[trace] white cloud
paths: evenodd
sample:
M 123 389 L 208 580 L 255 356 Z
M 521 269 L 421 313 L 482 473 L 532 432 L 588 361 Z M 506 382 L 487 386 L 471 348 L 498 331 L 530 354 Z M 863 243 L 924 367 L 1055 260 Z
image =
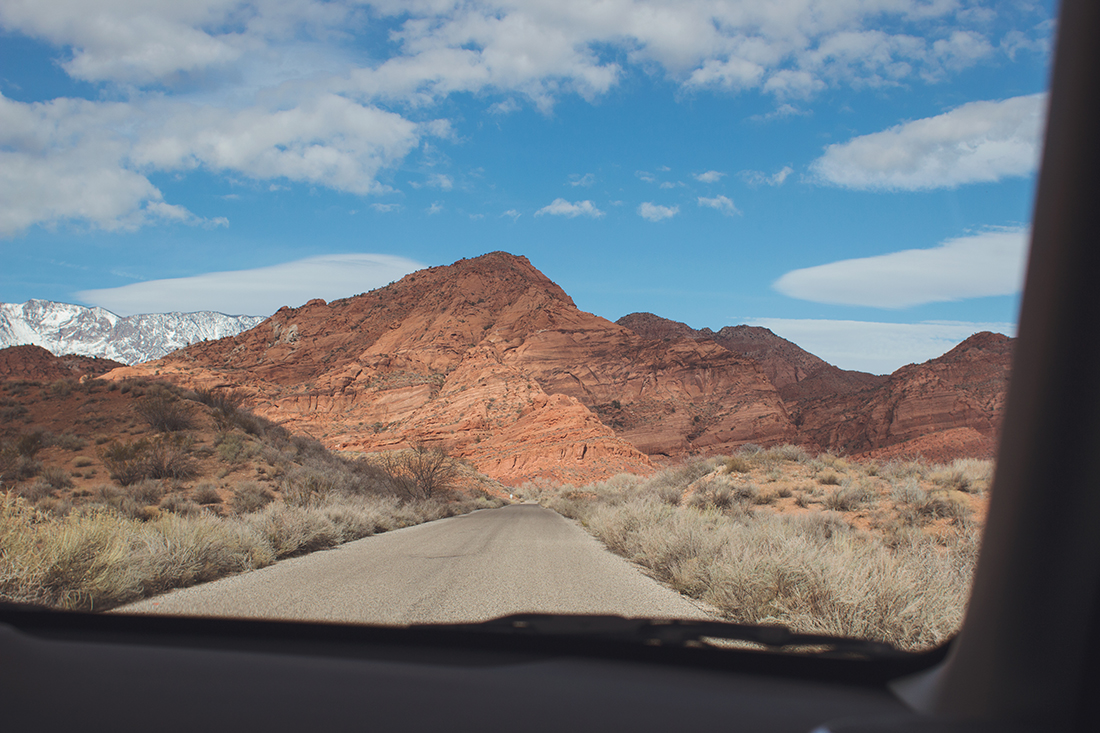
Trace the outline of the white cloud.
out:
M 396 211 L 400 209 L 400 204 L 394 203 L 374 203 L 370 205 L 373 210 L 383 213 L 386 213 Z
M 318 256 L 283 264 L 241 271 L 213 272 L 190 277 L 147 281 L 114 288 L 83 291 L 75 294 L 83 302 L 103 307 L 121 315 L 178 311 L 183 312 L 210 310 L 231 314 L 270 315 L 284 305 L 298 306 L 313 298 L 336 299 L 361 293 L 386 284 L 424 266 L 420 263 L 397 256 L 370 254 L 340 254 Z
M 720 195 L 714 198 L 698 197 L 698 205 L 715 209 L 728 216 L 741 214 L 740 210 L 738 210 L 733 201 L 724 195 Z
M 1001 228 L 948 240 L 933 249 L 906 250 L 878 256 L 840 261 L 788 272 L 772 285 L 778 291 L 791 297 L 823 303 L 893 308 L 987 296 L 1007 295 L 1019 292 L 1023 284 L 1029 231 L 1023 228 Z
M 359 194 L 386 191 L 376 180 L 378 172 L 404 158 L 425 134 L 419 126 L 395 114 L 327 94 L 304 100 L 291 109 L 275 110 L 255 106 L 235 111 L 156 99 L 141 104 L 62 99 L 41 103 L 22 103 L 0 96 L 0 235 L 13 235 L 33 225 L 72 221 L 107 230 L 132 229 L 155 222 L 211 223 L 167 202 L 147 177 L 154 171 L 184 171 L 201 167 L 217 173 L 241 174 L 259 180 L 278 179 L 310 183 Z
M 768 175 L 761 171 L 747 170 L 739 172 L 739 176 L 750 186 L 768 185 L 773 186 L 779 186 L 783 184 L 788 177 L 793 171 L 792 166 L 785 166 L 772 175 Z
M 542 208 L 535 212 L 535 216 L 541 216 L 545 214 L 574 218 L 578 216 L 583 215 L 593 218 L 603 217 L 604 213 L 594 206 L 590 200 L 579 201 L 572 203 L 562 198 L 557 198 L 550 204 Z
M 749 119 L 754 122 L 769 122 L 776 119 L 781 119 L 794 116 L 803 116 L 811 114 L 807 111 L 804 111 L 789 103 L 779 104 L 776 109 L 770 112 L 763 114 L 752 115 Z
M 639 170 L 635 172 L 635 176 L 644 181 L 650 183 L 657 183 L 657 178 L 653 174 L 648 172 Z
M 643 202 L 638 209 L 638 214 L 643 218 L 651 222 L 655 222 L 674 217 L 679 211 L 679 206 L 669 207 L 648 202 Z
M 710 184 L 711 183 L 717 183 L 723 177 L 727 175 L 726 173 L 712 170 L 699 174 L 693 174 L 693 178 L 701 182 Z
M 886 375 L 907 364 L 923 362 L 940 356 L 974 333 L 989 331 L 1015 336 L 1015 325 L 1010 323 L 991 323 L 932 321 L 913 323 L 890 323 L 838 320 L 808 319 L 757 318 L 745 321 L 750 325 L 765 327 L 839 368 Z
M 453 189 L 453 178 L 444 174 L 435 173 L 428 176 L 426 180 L 422 183 L 410 181 L 409 184 L 414 188 L 418 189 L 422 187 L 437 188 L 445 191 Z
M 568 184 L 574 187 L 591 187 L 595 182 L 595 176 L 591 173 L 587 173 L 583 175 L 577 174 L 570 174 Z
M 493 114 L 506 115 L 519 111 L 522 107 L 514 99 L 509 98 L 499 102 L 495 103 L 489 107 L 489 112 Z
M 444 210 L 443 203 L 436 201 L 431 204 L 425 211 L 429 215 L 435 215 L 440 213 Z
M 515 209 L 511 209 L 504 212 L 500 215 L 501 218 L 506 217 L 512 218 L 513 222 L 517 220 L 522 216 L 521 212 Z
M 5 168 L 36 167 L 42 192 L 69 190 L 68 199 L 55 194 L 25 208 L 0 195 L 0 233 L 69 220 L 109 229 L 178 220 L 150 206 L 165 201 L 148 176 L 201 168 L 218 175 L 243 176 L 277 185 L 298 182 L 360 195 L 385 191 L 378 174 L 395 168 L 427 137 L 457 139 L 449 120 L 413 121 L 417 111 L 455 93 L 495 95 L 494 113 L 516 112 L 524 101 L 548 112 L 562 95 L 575 94 L 590 100 L 614 87 L 631 68 L 661 74 L 685 89 L 755 90 L 775 97 L 780 110 L 794 109 L 786 100 L 809 97 L 828 86 L 862 87 L 936 80 L 995 55 L 987 34 L 988 13 L 962 12 L 954 0 L 702 0 L 508 1 L 392 0 L 191 0 L 187 2 L 116 0 L 6 0 L 0 4 L 0 29 L 51 43 L 69 76 L 102 85 L 104 98 L 125 99 L 124 103 L 58 101 L 48 112 L 38 106 L 39 135 L 50 135 L 51 123 L 80 131 L 40 149 L 24 140 L 2 143 Z M 1038 27 L 1025 36 L 1004 35 L 1003 54 L 1041 47 L 1051 33 Z M 360 29 L 387 33 L 386 56 L 366 61 Z M 872 23 L 890 31 L 866 31 Z
M 1046 100 L 1044 93 L 996 101 L 971 102 L 940 115 L 900 124 L 887 130 L 858 137 L 847 142 L 828 146 L 823 155 L 811 164 L 811 171 L 823 182 L 848 188 L 880 190 L 915 190 L 957 186 L 968 183 L 997 181 L 1005 177 L 1030 175 L 1037 167 Z

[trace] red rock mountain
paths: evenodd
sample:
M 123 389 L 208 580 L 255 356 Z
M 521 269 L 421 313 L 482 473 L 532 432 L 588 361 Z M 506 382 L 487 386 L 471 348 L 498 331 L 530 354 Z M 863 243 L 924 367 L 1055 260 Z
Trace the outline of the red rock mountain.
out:
M 0 349 L 0 378 L 9 379 L 28 379 L 38 381 L 55 380 L 78 377 L 86 375 L 97 376 L 122 366 L 120 362 L 102 358 L 74 355 L 55 356 L 44 348 L 34 345 L 21 345 Z
M 824 397 L 802 404 L 795 419 L 806 442 L 850 454 L 867 454 L 881 457 L 922 455 L 931 460 L 944 460 L 965 456 L 988 457 L 992 455 L 1002 420 L 1014 340 L 1000 334 L 982 332 L 970 337 L 942 356 L 924 363 L 905 366 L 891 374 L 883 385 L 877 388 L 835 397 Z
M 117 370 L 109 377 L 158 376 L 192 386 L 233 386 L 248 391 L 255 411 L 342 450 L 374 451 L 402 447 L 417 441 L 441 444 L 495 478 L 514 483 L 541 476 L 574 483 L 652 467 L 651 458 L 727 452 L 748 441 L 766 445 L 788 441 L 851 451 L 894 445 L 928 431 L 975 425 L 974 431 L 994 429 L 996 421 L 956 412 L 941 395 L 961 393 L 954 381 L 969 379 L 974 366 L 932 370 L 923 383 L 936 407 L 912 407 L 913 418 L 898 424 L 885 404 L 910 405 L 910 380 L 844 373 L 761 328 L 727 328 L 705 339 L 681 324 L 643 314 L 630 317 L 631 329 L 579 310 L 569 296 L 523 258 L 500 252 L 420 271 L 386 287 L 330 303 L 315 299 L 299 308 L 283 308 L 261 325 L 234 337 L 196 344 L 153 362 Z M 990 400 L 1003 393 L 1004 370 L 988 376 Z M 783 400 L 781 389 L 808 389 L 820 397 Z M 645 319 L 664 333 L 638 324 Z M 867 424 L 836 426 L 835 420 Z
M 523 258 L 499 252 L 414 273 L 387 287 L 332 303 L 316 300 L 296 309 L 283 308 L 261 325 L 238 336 L 188 347 L 159 360 L 116 372 L 115 376 L 160 374 L 188 384 L 243 386 L 253 394 L 256 411 L 341 449 L 370 451 L 401 446 L 417 440 L 442 443 L 493 477 L 515 481 L 542 475 L 573 481 L 651 467 L 648 455 L 680 456 L 690 452 L 727 450 L 748 441 L 770 443 L 797 439 L 780 396 L 756 363 L 709 342 L 661 343 L 578 309 L 566 293 Z
M 862 390 L 880 385 L 886 381 L 886 377 L 862 372 L 841 370 L 765 328 L 745 325 L 724 327 L 716 333 L 708 328 L 696 330 L 683 323 L 662 318 L 650 313 L 633 313 L 619 319 L 615 322 L 647 338 L 669 342 L 681 338 L 697 341 L 710 340 L 732 352 L 756 361 L 787 403 Z

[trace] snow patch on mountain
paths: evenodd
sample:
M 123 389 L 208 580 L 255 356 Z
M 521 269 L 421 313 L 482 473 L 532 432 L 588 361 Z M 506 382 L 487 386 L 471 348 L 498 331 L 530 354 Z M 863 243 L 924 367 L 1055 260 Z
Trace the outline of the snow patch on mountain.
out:
M 0 348 L 28 344 L 41 346 L 55 355 L 74 354 L 107 358 L 128 364 L 134 364 L 159 358 L 175 350 L 197 342 L 229 337 L 250 329 L 264 321 L 267 317 L 242 315 L 232 316 L 210 311 L 187 313 L 142 314 L 122 317 L 102 308 L 90 307 L 40 300 L 30 300 L 21 304 L 0 303 Z

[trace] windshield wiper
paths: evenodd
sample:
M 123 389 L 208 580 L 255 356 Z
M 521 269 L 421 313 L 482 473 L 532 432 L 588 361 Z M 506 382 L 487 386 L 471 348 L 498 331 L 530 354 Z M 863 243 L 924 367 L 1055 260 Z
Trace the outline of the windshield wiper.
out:
M 912 654 L 885 643 L 871 640 L 795 632 L 782 625 L 753 625 L 719 621 L 702 621 L 683 619 L 628 618 L 610 615 L 567 615 L 530 613 L 511 615 L 476 623 L 437 625 L 416 625 L 410 628 L 428 628 L 470 632 L 592 638 L 640 643 L 649 645 L 678 647 L 703 645 L 718 646 L 714 641 L 740 641 L 753 643 L 772 649 L 790 650 L 814 655 L 855 657 L 908 657 Z

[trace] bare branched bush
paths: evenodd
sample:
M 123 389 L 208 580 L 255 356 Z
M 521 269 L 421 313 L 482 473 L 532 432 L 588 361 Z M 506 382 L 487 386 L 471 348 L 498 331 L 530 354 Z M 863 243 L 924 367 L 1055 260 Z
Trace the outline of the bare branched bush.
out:
M 445 498 L 451 494 L 454 483 L 459 475 L 459 465 L 441 448 L 428 446 L 419 442 L 411 449 L 404 451 L 394 451 L 382 454 L 378 460 L 380 465 L 390 477 L 391 484 L 401 493 L 415 499 L 426 500 L 436 498 Z
M 145 397 L 138 402 L 134 409 L 137 414 L 149 424 L 151 428 L 159 432 L 172 432 L 193 429 L 194 422 L 184 403 L 165 389 Z

